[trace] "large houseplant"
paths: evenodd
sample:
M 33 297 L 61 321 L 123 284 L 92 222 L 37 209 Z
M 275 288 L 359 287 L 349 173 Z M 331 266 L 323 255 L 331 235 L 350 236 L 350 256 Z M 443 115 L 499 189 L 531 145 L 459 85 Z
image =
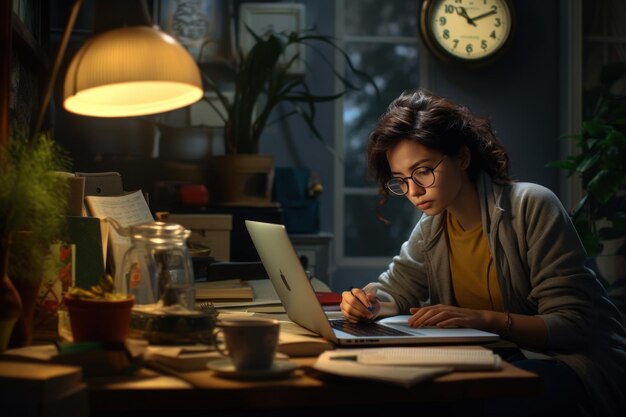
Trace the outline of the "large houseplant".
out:
M 607 281 L 612 282 L 616 278 L 609 278 L 608 274 L 624 274 L 623 268 L 611 268 L 602 270 L 600 263 L 610 259 L 613 262 L 623 260 L 626 253 L 626 97 L 621 93 L 612 92 L 610 86 L 626 75 L 626 65 L 620 63 L 607 66 L 603 69 L 603 83 L 592 93 L 597 100 L 591 116 L 583 122 L 580 133 L 569 137 L 575 141 L 577 152 L 562 160 L 552 162 L 548 165 L 566 170 L 569 175 L 579 175 L 584 193 L 572 215 L 572 219 L 590 258 L 595 258 L 601 275 Z
M 49 252 L 50 244 L 61 237 L 64 230 L 68 185 L 66 178 L 53 172 L 67 169 L 69 161 L 66 155 L 47 134 L 30 141 L 23 135 L 14 135 L 7 144 L 0 146 L 0 256 L 0 278 L 3 282 L 12 281 L 22 294 L 29 293 L 31 297 L 29 301 L 23 300 L 25 305 L 17 324 L 6 322 L 5 332 L 13 331 L 14 337 L 20 332 L 18 339 L 13 344 L 28 344 L 30 340 L 30 324 L 28 320 L 32 316 L 33 300 L 41 280 L 46 257 Z
M 348 70 L 361 79 L 368 83 L 377 91 L 377 87 L 371 78 L 354 67 L 348 55 L 328 36 L 318 34 L 311 30 L 296 32 L 279 32 L 269 31 L 261 36 L 246 28 L 256 42 L 246 54 L 239 47 L 235 61 L 228 65 L 228 73 L 225 78 L 232 83 L 234 91 L 230 94 L 225 93 L 229 88 L 215 81 L 207 72 L 202 72 L 206 89 L 218 96 L 218 105 L 212 100 L 206 100 L 224 122 L 224 147 L 226 156 L 216 162 L 217 168 L 216 177 L 232 180 L 229 184 L 222 186 L 221 195 L 228 191 L 233 192 L 238 188 L 245 193 L 247 185 L 240 175 L 225 171 L 240 164 L 245 170 L 250 171 L 253 163 L 250 155 L 258 155 L 261 135 L 268 124 L 273 111 L 279 103 L 288 103 L 292 109 L 274 121 L 298 114 L 306 124 L 313 137 L 323 140 L 315 124 L 316 104 L 338 99 L 347 91 L 360 88 L 338 73 L 320 51 L 319 47 L 326 45 L 339 54 L 345 61 Z M 343 88 L 339 93 L 324 95 L 316 94 L 313 87 L 308 84 L 304 76 L 291 74 L 289 70 L 302 58 L 298 52 L 287 61 L 283 59 L 286 48 L 296 45 L 307 48 L 328 65 L 329 73 L 341 81 Z M 252 202 L 258 202 L 268 199 L 269 189 L 263 195 L 252 196 Z M 265 156 L 265 170 L 271 169 L 271 157 Z M 240 197 L 231 194 L 227 199 Z M 244 162 L 236 162 L 244 155 Z M 254 174 L 248 182 L 255 182 Z
M 600 241 L 626 235 L 626 209 L 623 197 L 619 195 L 626 183 L 626 136 L 624 130 L 626 123 L 626 97 L 603 97 L 598 104 L 597 110 L 592 118 L 583 122 L 581 132 L 573 137 L 579 152 L 563 160 L 552 162 L 550 166 L 564 169 L 571 175 L 580 175 L 584 193 L 573 213 L 573 221 L 590 257 L 598 254 L 602 248 Z
M 572 214 L 572 219 L 589 257 L 589 263 L 596 271 L 600 279 L 607 287 L 608 295 L 621 312 L 626 324 L 626 150 L 626 96 L 615 87 L 626 81 L 626 63 L 616 63 L 604 66 L 601 77 L 602 83 L 587 93 L 588 101 L 595 104 L 582 124 L 580 133 L 568 137 L 574 140 L 577 149 L 575 153 L 562 160 L 551 162 L 549 166 L 564 169 L 570 175 L 579 175 L 584 193 Z

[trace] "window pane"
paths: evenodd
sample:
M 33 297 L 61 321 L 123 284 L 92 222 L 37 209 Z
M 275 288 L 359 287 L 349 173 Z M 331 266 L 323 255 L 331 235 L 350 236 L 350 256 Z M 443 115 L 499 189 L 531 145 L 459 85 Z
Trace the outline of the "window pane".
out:
M 361 44 L 347 43 L 346 49 L 355 65 L 360 69 L 374 78 L 380 92 L 380 97 L 377 97 L 374 89 L 370 87 L 360 91 L 348 93 L 344 98 L 345 166 L 345 186 L 351 187 L 376 186 L 367 181 L 367 167 L 366 154 L 367 138 L 381 114 L 385 111 L 389 103 L 403 91 L 411 88 L 415 88 L 419 85 L 417 55 L 417 45 L 411 44 Z M 356 84 L 361 80 L 353 80 Z
M 400 245 L 407 240 L 417 220 L 420 213 L 406 198 L 389 198 L 386 203 L 378 210 L 381 215 L 392 223 L 387 225 L 378 219 L 376 209 L 380 197 L 373 195 L 346 195 L 345 200 L 344 225 L 344 255 L 351 257 L 376 256 L 378 257 L 393 256 L 399 253 Z
M 393 36 L 417 36 L 417 21 L 418 17 L 417 6 L 418 2 L 414 0 L 345 0 L 345 30 L 346 35 Z

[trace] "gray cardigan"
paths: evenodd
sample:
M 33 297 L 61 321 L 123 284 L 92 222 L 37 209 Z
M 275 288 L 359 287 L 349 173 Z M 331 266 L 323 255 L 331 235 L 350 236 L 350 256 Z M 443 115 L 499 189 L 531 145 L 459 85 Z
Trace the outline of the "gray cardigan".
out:
M 548 341 L 543 353 L 565 362 L 579 375 L 585 386 L 595 409 L 590 411 L 597 416 L 622 415 L 626 409 L 626 333 L 618 310 L 609 300 L 605 290 L 592 272 L 584 266 L 586 254 L 567 213 L 556 196 L 545 187 L 528 183 L 516 183 L 506 186 L 495 185 L 485 173 L 477 181 L 483 226 L 497 270 L 504 308 L 513 313 L 536 315 L 544 320 L 548 331 Z M 407 314 L 410 307 L 426 303 L 455 305 L 449 264 L 447 240 L 445 236 L 445 215 L 433 216 L 423 215 L 398 255 L 374 285 L 379 289 L 379 298 L 394 301 L 400 312 Z

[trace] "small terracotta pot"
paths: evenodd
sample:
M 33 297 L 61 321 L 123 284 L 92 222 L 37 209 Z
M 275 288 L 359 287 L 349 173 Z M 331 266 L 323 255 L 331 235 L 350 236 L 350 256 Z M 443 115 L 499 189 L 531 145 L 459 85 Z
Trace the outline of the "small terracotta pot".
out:
M 127 337 L 129 333 L 131 315 L 131 311 L 134 304 L 134 297 L 130 296 L 126 299 L 120 300 L 93 300 L 76 298 L 65 295 L 64 299 L 69 315 L 73 338 L 75 342 L 84 341 L 117 342 L 123 342 Z

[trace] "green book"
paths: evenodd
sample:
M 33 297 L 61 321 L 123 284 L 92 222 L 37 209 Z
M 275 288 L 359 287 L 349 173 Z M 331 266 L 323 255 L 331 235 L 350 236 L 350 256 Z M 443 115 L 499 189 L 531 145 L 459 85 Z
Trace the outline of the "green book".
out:
M 107 230 L 106 223 L 102 222 L 99 218 L 93 217 L 68 216 L 67 219 L 70 243 L 74 243 L 76 248 L 75 259 L 75 285 L 83 288 L 87 288 L 96 283 L 105 272 L 105 267 L 106 245 L 108 235 Z

